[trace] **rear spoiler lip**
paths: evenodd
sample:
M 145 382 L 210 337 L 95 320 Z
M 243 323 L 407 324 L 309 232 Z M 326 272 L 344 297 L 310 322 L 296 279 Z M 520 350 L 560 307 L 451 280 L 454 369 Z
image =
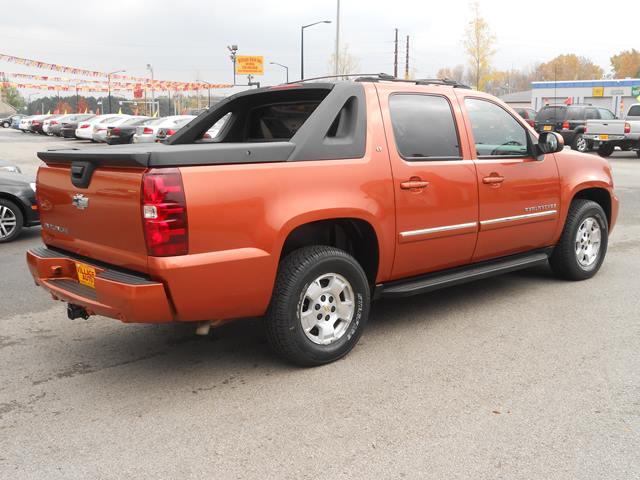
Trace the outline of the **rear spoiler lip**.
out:
M 130 149 L 117 149 L 113 147 L 106 147 L 98 151 L 78 148 L 50 150 L 38 152 L 38 157 L 48 165 L 85 165 L 91 171 L 99 167 L 142 168 L 156 168 L 245 164 L 275 163 L 288 161 L 296 147 L 294 143 L 287 141 L 272 142 L 240 143 L 212 143 L 170 146 L 161 143 L 142 147 L 135 147 L 137 151 Z
M 82 161 L 91 163 L 97 166 L 104 166 L 132 168 L 146 168 L 149 166 L 150 152 L 145 152 L 135 153 L 127 152 L 120 153 L 112 152 L 88 153 L 82 149 L 75 148 L 71 149 L 56 149 L 39 152 L 36 155 L 48 165 L 69 165 L 77 161 Z

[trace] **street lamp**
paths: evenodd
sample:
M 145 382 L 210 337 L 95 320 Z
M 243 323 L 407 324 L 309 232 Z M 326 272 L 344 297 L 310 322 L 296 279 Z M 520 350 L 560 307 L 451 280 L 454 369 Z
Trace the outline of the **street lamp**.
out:
M 279 66 L 285 69 L 286 71 L 286 83 L 289 83 L 289 70 L 288 66 L 281 64 L 277 62 L 270 62 L 270 64 Z
M 109 114 L 113 113 L 112 112 L 111 99 L 111 94 L 110 85 L 111 75 L 113 75 L 119 73 L 125 72 L 125 70 L 119 70 L 117 71 L 109 72 L 107 76 L 108 76 L 108 98 Z
M 230 52 L 230 59 L 232 60 L 233 66 L 233 84 L 235 87 L 236 83 L 236 58 L 238 49 L 238 45 L 234 44 L 233 45 L 227 46 L 227 47 Z
M 198 80 L 198 82 L 206 84 L 208 87 L 208 108 L 212 107 L 211 106 L 211 85 L 209 82 L 201 80 Z
M 329 20 L 324 20 L 305 25 L 304 24 L 301 28 L 301 80 L 304 80 L 304 30 L 307 28 L 323 23 L 328 24 L 333 23 Z
M 148 63 L 146 66 L 147 70 L 150 71 L 151 77 L 151 86 L 152 106 L 152 114 L 155 114 L 155 107 L 154 84 L 154 71 L 152 65 Z

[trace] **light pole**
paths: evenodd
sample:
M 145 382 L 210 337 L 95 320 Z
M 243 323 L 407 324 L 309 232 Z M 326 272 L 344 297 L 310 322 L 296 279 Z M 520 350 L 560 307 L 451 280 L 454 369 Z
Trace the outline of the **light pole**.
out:
M 232 60 L 233 66 L 233 84 L 235 87 L 236 83 L 236 58 L 238 49 L 238 45 L 234 44 L 227 47 L 230 52 L 230 59 Z
M 146 66 L 147 70 L 150 72 L 151 76 L 151 86 L 152 106 L 152 117 L 155 113 L 155 106 L 154 85 L 154 71 L 152 65 L 148 63 Z
M 323 23 L 328 24 L 333 23 L 329 20 L 322 20 L 324 21 L 320 21 L 305 25 L 304 24 L 301 28 L 301 69 L 300 67 L 301 73 L 301 80 L 305 79 L 304 78 L 304 30 L 307 28 Z
M 212 107 L 211 106 L 211 85 L 209 82 L 201 80 L 198 80 L 198 82 L 206 84 L 208 87 L 208 108 Z
M 270 64 L 279 66 L 285 69 L 286 73 L 286 83 L 289 83 L 289 70 L 288 66 L 282 64 L 277 62 L 270 62 Z
M 113 113 L 112 112 L 111 99 L 111 94 L 110 85 L 111 75 L 113 75 L 119 73 L 125 72 L 125 70 L 119 70 L 117 71 L 109 72 L 107 76 L 108 76 L 108 98 L 109 114 Z

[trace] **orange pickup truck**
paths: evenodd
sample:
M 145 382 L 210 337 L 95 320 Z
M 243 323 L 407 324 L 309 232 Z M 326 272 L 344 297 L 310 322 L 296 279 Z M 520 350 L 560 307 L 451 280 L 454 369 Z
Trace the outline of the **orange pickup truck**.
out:
M 270 345 L 283 357 L 300 365 L 317 365 L 337 360 L 355 346 L 365 326 L 373 299 L 412 295 L 549 262 L 554 273 L 569 280 L 590 279 L 602 265 L 618 210 L 609 163 L 600 157 L 564 150 L 561 136 L 552 132 L 538 135 L 514 110 L 491 96 L 446 80 L 403 81 L 381 75 L 331 83 L 296 83 L 248 91 L 227 98 L 176 133 L 167 143 L 42 151 L 37 186 L 44 245 L 26 253 L 35 282 L 67 305 L 70 319 L 99 314 L 126 322 L 195 322 L 202 334 L 212 325 L 242 317 L 264 317 Z

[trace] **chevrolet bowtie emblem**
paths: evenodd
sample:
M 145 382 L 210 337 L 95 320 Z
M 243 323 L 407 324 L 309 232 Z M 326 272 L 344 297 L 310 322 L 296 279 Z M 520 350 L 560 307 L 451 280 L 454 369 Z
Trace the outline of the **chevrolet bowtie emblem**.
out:
M 77 194 L 73 196 L 72 201 L 72 205 L 81 210 L 88 208 L 89 204 L 89 198 L 88 198 L 81 194 Z

